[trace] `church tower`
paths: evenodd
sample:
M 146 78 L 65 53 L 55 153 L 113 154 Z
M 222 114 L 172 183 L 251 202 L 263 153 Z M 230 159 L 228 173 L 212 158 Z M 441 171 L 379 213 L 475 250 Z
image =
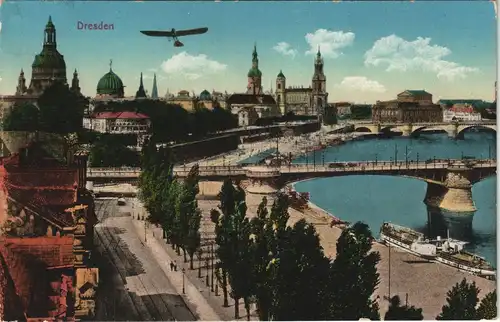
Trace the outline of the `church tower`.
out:
M 27 89 L 26 84 L 26 80 L 25 78 L 23 69 L 22 68 L 18 79 L 18 84 L 16 88 L 16 96 L 20 96 L 26 93 Z
M 154 99 L 158 99 L 158 91 L 157 87 L 156 74 L 154 74 L 153 85 L 151 93 L 151 98 Z
M 71 90 L 75 93 L 79 94 L 81 93 L 80 90 L 78 74 L 76 68 L 73 74 L 73 77 L 71 86 Z
M 259 95 L 262 94 L 262 74 L 260 70 L 258 65 L 259 63 L 256 45 L 254 45 L 254 48 L 252 56 L 252 66 L 247 75 L 248 77 L 247 94 Z
M 327 102 L 328 94 L 326 91 L 326 77 L 323 70 L 324 64 L 321 54 L 319 46 L 318 51 L 315 59 L 314 68 L 314 74 L 312 80 L 312 96 L 313 102 L 312 107 L 313 109 L 312 114 L 316 114 L 320 117 L 324 114 L 324 110 L 326 106 Z
M 287 112 L 286 107 L 286 78 L 282 72 L 281 69 L 278 75 L 277 74 L 276 83 L 276 102 L 279 108 L 282 115 L 286 115 Z
M 57 49 L 56 32 L 56 28 L 52 21 L 51 16 L 49 19 L 45 27 L 44 34 L 43 48 L 40 54 L 36 55 L 33 63 L 32 64 L 32 77 L 28 92 L 31 94 L 40 95 L 48 87 L 56 81 L 66 85 L 67 87 L 66 66 L 63 55 L 60 54 Z
M 135 97 L 138 98 L 145 98 L 147 97 L 146 93 L 144 89 L 143 82 L 143 75 L 141 71 L 140 80 L 140 84 L 137 92 Z

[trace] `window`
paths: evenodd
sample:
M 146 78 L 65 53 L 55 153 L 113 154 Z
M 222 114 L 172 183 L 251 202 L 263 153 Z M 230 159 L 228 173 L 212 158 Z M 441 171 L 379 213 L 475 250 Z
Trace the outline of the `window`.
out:
M 277 89 L 280 90 L 281 89 L 281 85 L 279 82 L 277 85 Z

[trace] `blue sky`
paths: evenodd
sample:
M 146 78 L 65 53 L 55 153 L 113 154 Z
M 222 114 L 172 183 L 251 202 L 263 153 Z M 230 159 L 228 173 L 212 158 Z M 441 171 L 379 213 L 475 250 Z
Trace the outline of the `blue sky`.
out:
M 0 94 L 13 94 L 19 73 L 23 67 L 29 81 L 34 55 L 41 51 L 44 25 L 50 14 L 57 29 L 58 50 L 65 56 L 69 80 L 75 67 L 79 71 L 82 90 L 86 96 L 94 96 L 99 78 L 109 70 L 109 60 L 113 59 L 113 69 L 122 79 L 126 87 L 126 95 L 133 95 L 137 89 L 141 71 L 145 76 L 145 85 L 150 92 L 153 72 L 157 72 L 159 95 L 184 89 L 198 93 L 205 89 L 232 92 L 245 91 L 253 44 L 257 44 L 265 92 L 275 86 L 275 77 L 281 69 L 287 78 L 287 86 L 310 86 L 313 69 L 313 56 L 305 53 L 320 46 L 325 58 L 325 71 L 330 101 L 372 102 L 392 98 L 405 89 L 424 89 L 434 94 L 435 100 L 442 98 L 472 98 L 493 99 L 496 74 L 496 22 L 493 6 L 490 2 L 342 2 L 338 3 L 326 2 L 195 2 L 7 2 L 0 7 L 2 26 L 0 37 Z M 138 30 L 203 27 L 210 28 L 207 34 L 182 38 L 185 48 L 175 48 L 166 39 L 143 36 Z M 114 25 L 114 30 L 103 31 L 77 30 L 78 21 L 89 23 L 103 22 Z

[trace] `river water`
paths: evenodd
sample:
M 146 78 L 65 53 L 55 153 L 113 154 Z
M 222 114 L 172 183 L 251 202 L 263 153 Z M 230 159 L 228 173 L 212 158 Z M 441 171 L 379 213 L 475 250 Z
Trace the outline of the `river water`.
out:
M 297 191 L 310 192 L 313 203 L 340 218 L 350 222 L 362 221 L 368 224 L 376 237 L 382 222 L 388 221 L 420 231 L 431 237 L 440 236 L 445 237 L 448 232 L 452 238 L 457 238 L 469 242 L 468 249 L 477 253 L 484 257 L 494 265 L 496 264 L 496 176 L 481 181 L 472 187 L 473 199 L 477 208 L 476 213 L 460 214 L 446 212 L 428 207 L 423 203 L 427 187 L 426 183 L 417 179 L 389 176 L 360 175 L 317 179 L 297 183 L 295 187 Z M 467 132 L 463 140 L 451 140 L 444 133 L 424 134 L 417 138 L 398 137 L 389 139 L 376 138 L 349 142 L 344 145 L 330 147 L 324 150 L 296 159 L 295 162 L 319 163 L 341 161 L 392 160 L 426 160 L 434 158 L 442 159 L 451 158 L 458 159 L 464 156 L 480 158 L 496 158 L 496 137 L 494 133 L 480 132 Z

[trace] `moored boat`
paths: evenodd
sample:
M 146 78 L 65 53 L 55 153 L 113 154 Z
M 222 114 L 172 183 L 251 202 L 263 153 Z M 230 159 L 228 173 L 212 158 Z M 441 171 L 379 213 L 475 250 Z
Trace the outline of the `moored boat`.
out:
M 496 269 L 485 259 L 473 253 L 463 250 L 467 242 L 449 238 L 443 239 L 439 236 L 434 240 L 425 239 L 425 235 L 409 228 L 386 222 L 381 226 L 380 233 L 380 238 L 382 242 L 388 245 L 393 246 L 417 256 L 438 262 L 458 269 L 465 272 L 490 279 L 496 279 Z

